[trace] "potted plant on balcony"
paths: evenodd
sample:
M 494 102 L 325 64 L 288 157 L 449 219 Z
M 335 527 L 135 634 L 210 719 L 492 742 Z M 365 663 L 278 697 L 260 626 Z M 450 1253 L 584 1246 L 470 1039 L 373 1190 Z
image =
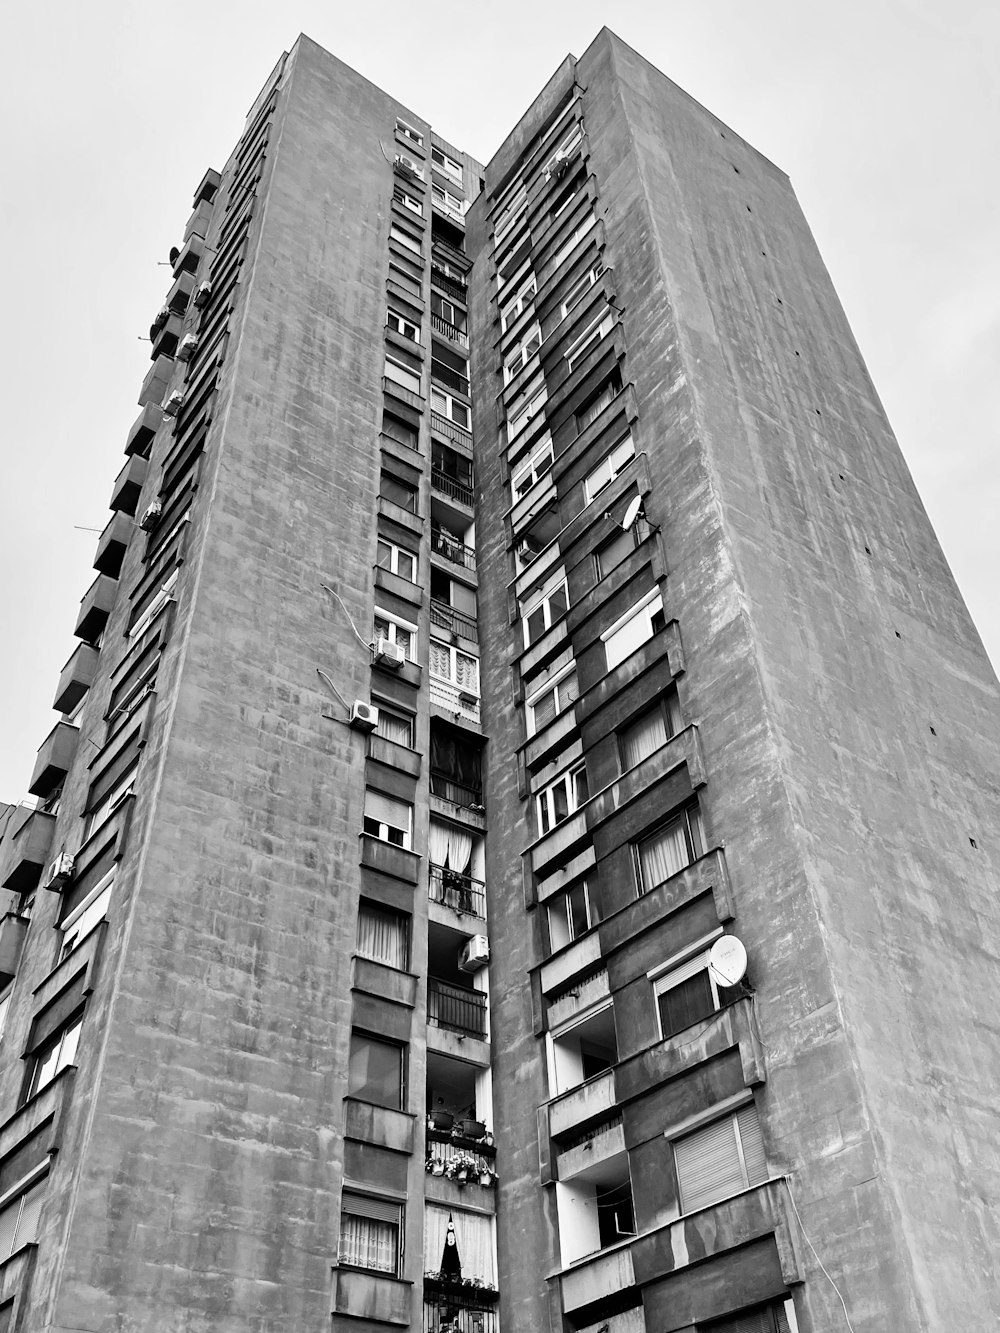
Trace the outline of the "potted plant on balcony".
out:
M 454 1114 L 442 1105 L 432 1110 L 429 1114 L 429 1119 L 430 1127 L 438 1131 L 448 1132 L 453 1129 L 454 1121 Z
M 482 1187 L 489 1188 L 495 1187 L 497 1180 L 497 1175 L 493 1170 L 484 1164 L 481 1164 L 479 1172 L 479 1183 Z
M 472 1118 L 467 1117 L 462 1120 L 461 1125 L 461 1132 L 464 1137 L 478 1141 L 483 1140 L 486 1136 L 486 1128 L 484 1123 Z
M 435 1176 L 443 1176 L 445 1173 L 446 1165 L 443 1157 L 436 1155 L 431 1155 L 426 1160 L 426 1168 L 427 1172 Z

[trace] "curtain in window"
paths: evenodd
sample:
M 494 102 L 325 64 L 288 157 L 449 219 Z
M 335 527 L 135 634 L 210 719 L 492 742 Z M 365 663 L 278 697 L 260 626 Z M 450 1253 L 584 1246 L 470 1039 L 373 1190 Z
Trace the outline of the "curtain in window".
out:
M 664 745 L 668 739 L 666 723 L 662 709 L 658 707 L 645 715 L 621 734 L 621 744 L 623 768 L 630 769 Z
M 376 734 L 392 742 L 409 747 L 411 740 L 411 724 L 408 719 L 403 718 L 380 708 L 378 724 L 376 728 Z
M 344 1194 L 339 1250 L 339 1262 L 395 1275 L 397 1270 L 400 1206 L 395 1203 Z
M 640 844 L 639 851 L 642 891 L 647 892 L 684 868 L 689 862 L 685 819 L 682 817 L 673 821 L 652 837 Z
M 454 1223 L 463 1278 L 479 1278 L 486 1284 L 496 1287 L 492 1218 L 458 1209 L 451 1209 L 450 1213 Z M 449 1214 L 449 1210 L 428 1204 L 425 1208 L 425 1237 L 424 1270 L 436 1272 L 440 1269 Z
M 451 652 L 449 648 L 431 639 L 429 654 L 429 667 L 431 675 L 447 681 L 452 680 Z
M 466 654 L 455 651 L 455 684 L 461 689 L 479 695 L 479 666 L 478 659 Z
M 406 918 L 399 913 L 371 904 L 362 904 L 359 909 L 358 924 L 357 949 L 359 954 L 404 971 L 408 964 Z
M 460 873 L 466 873 L 471 859 L 473 843 L 472 836 L 464 830 L 452 825 L 448 825 L 431 819 L 429 826 L 429 857 L 432 864 L 448 867 Z

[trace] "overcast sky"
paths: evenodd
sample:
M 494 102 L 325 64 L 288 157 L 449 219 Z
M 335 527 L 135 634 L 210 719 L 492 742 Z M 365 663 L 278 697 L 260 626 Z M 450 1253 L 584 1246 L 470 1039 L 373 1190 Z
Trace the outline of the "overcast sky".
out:
M 38 0 L 6 9 L 0 28 L 3 47 L 4 203 L 0 216 L 4 263 L 2 478 L 0 492 L 2 730 L 0 734 L 0 801 L 23 798 L 37 747 L 57 719 L 50 707 L 61 667 L 75 646 L 72 630 L 100 531 L 150 353 L 145 335 L 170 283 L 167 254 L 183 233 L 193 190 L 207 166 L 221 166 L 239 135 L 246 112 L 279 55 L 303 31 L 430 121 L 448 139 L 486 162 L 567 52 L 580 55 L 604 23 L 790 174 L 950 563 L 994 662 L 1000 661 L 1000 612 L 994 590 L 998 562 L 1000 266 L 996 213 L 1000 184 L 1000 5 L 991 0 L 640 0 L 506 0 L 498 4 L 240 0 L 174 0 L 167 6 L 124 0 Z

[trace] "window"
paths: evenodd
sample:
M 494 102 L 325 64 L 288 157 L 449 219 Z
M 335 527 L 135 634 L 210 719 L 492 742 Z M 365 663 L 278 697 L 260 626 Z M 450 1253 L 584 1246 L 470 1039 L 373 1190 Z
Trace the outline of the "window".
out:
M 377 539 L 377 564 L 379 568 L 385 569 L 412 583 L 416 583 L 417 557 L 413 553 L 383 539 Z
M 404 229 L 393 223 L 390 227 L 390 239 L 414 254 L 422 257 L 422 245 L 419 239 L 407 233 Z
M 666 624 L 660 591 L 656 590 L 631 609 L 601 636 L 605 645 L 606 665 L 608 672 L 627 658 L 646 642 L 664 629 Z
M 473 483 L 473 466 L 471 458 L 435 440 L 432 444 L 432 479 L 452 481 L 457 486 L 466 490 L 471 490 Z
M 618 737 L 622 771 L 624 772 L 638 764 L 666 744 L 683 726 L 677 690 L 671 687 L 653 707 L 620 731 Z
M 709 951 L 704 951 L 655 979 L 653 987 L 662 1038 L 668 1038 L 709 1016 L 739 998 L 741 991 L 739 986 L 719 987 L 709 967 Z
M 415 394 L 419 395 L 421 386 L 421 377 L 401 363 L 387 356 L 385 362 L 385 378 Z
M 542 440 L 534 447 L 528 457 L 512 471 L 511 480 L 512 501 L 516 503 L 551 470 L 554 458 L 551 439 L 547 433 Z
M 345 1189 L 342 1196 L 341 1223 L 338 1260 L 343 1265 L 379 1272 L 395 1276 L 399 1272 L 402 1230 L 402 1206 L 399 1202 L 359 1194 Z
M 580 122 L 576 121 L 570 127 L 559 144 L 546 163 L 543 170 L 546 178 L 557 173 L 582 140 L 582 127 Z
M 411 848 L 413 806 L 370 788 L 365 791 L 365 801 L 363 826 L 365 834 L 403 848 Z
M 389 307 L 387 315 L 387 326 L 402 336 L 416 343 L 420 343 L 420 333 L 419 326 L 402 314 Z
M 93 833 L 109 819 L 116 809 L 133 792 L 139 760 L 137 755 L 127 762 L 127 766 L 117 776 L 112 770 L 107 777 L 99 777 L 92 785 L 87 809 L 84 815 L 83 842 L 87 841 Z
M 12 981 L 0 997 L 0 1036 L 2 1036 L 5 1029 L 7 1017 L 9 1010 L 13 986 Z
M 499 201 L 494 211 L 494 245 L 498 245 L 503 236 L 507 234 L 525 212 L 527 195 L 524 183 L 517 179 L 502 200 Z
M 538 835 L 542 836 L 566 819 L 588 799 L 588 783 L 585 764 L 581 762 L 566 772 L 536 795 L 536 805 L 538 824 Z
M 542 409 L 547 399 L 547 391 L 543 385 L 531 398 L 515 409 L 511 410 L 507 423 L 507 436 L 508 442 L 512 441 Z
M 399 970 L 407 970 L 409 958 L 409 934 L 410 918 L 404 913 L 391 909 L 373 901 L 362 898 L 359 907 L 357 935 L 357 951 L 360 955 Z
M 76 1055 L 83 1018 L 81 1010 L 32 1054 L 25 1100 L 43 1089 L 65 1068 L 73 1064 Z
M 61 957 L 65 957 L 92 932 L 105 917 L 109 906 L 114 882 L 114 871 L 100 880 L 86 897 L 60 924 L 63 940 Z
M 447 324 L 460 331 L 465 330 L 467 322 L 467 312 L 461 307 L 432 291 L 431 296 L 431 313 Z
M 382 704 L 380 700 L 375 701 L 379 711 L 375 734 L 388 741 L 412 749 L 413 733 L 413 719 L 408 715 L 398 713 Z
M 423 146 L 423 135 L 417 130 L 406 122 L 397 117 L 395 125 L 396 133 L 405 137 L 418 146 Z
M 628 466 L 634 456 L 634 444 L 630 435 L 626 435 L 586 478 L 584 483 L 585 497 L 588 504 Z
M 522 283 L 513 298 L 501 308 L 501 329 L 504 333 L 528 307 L 533 304 L 536 291 L 536 284 L 534 276 L 530 275 Z
M 415 513 L 417 508 L 417 489 L 383 470 L 380 477 L 379 495 L 384 499 L 411 513 Z
M 432 193 L 434 200 L 448 212 L 462 217 L 469 206 L 467 201 L 455 195 L 436 182 L 432 182 Z
M 772 1302 L 764 1306 L 719 1320 L 698 1324 L 699 1333 L 790 1333 L 790 1324 L 786 1310 L 793 1303 L 789 1300 Z
M 420 180 L 424 180 L 424 169 L 422 165 L 411 157 L 406 154 L 401 153 L 396 155 L 396 163 L 405 168 L 404 174 L 407 171 Z
M 418 433 L 415 427 L 385 410 L 382 420 L 382 434 L 412 449 L 418 449 Z
M 432 146 L 431 153 L 432 161 L 460 183 L 463 178 L 463 169 L 461 164 L 439 148 Z
M 551 897 L 546 905 L 549 935 L 550 953 L 561 949 L 590 930 L 600 919 L 585 880 Z
M 592 211 L 566 240 L 554 257 L 553 267 L 557 269 L 568 257 L 584 237 L 593 230 L 596 225 L 597 220 Z
M 540 690 L 526 697 L 527 732 L 529 736 L 534 735 L 560 714 L 570 707 L 579 697 L 579 685 L 574 665 L 570 666 L 559 677 L 548 681 Z
M 535 324 L 523 334 L 518 344 L 506 354 L 504 362 L 504 384 L 509 384 L 538 351 L 541 341 L 540 329 Z
M 454 422 L 464 429 L 469 430 L 470 421 L 469 406 L 451 395 L 435 387 L 431 388 L 431 404 L 432 410 Z
M 578 433 L 582 432 L 590 424 L 596 419 L 621 391 L 622 387 L 620 376 L 616 370 L 599 388 L 594 395 L 583 404 L 576 413 L 576 424 Z
M 470 695 L 479 696 L 479 660 L 471 655 L 463 652 L 457 648 L 432 639 L 430 644 L 429 667 L 431 676 L 449 682 Z
M 402 1109 L 404 1100 L 404 1046 L 352 1030 L 350 1043 L 349 1064 L 348 1095 L 389 1109 Z
M 567 585 L 564 572 L 560 569 L 556 573 L 554 583 L 551 579 L 527 599 L 522 611 L 525 648 L 529 647 L 535 642 L 558 620 L 565 614 L 569 606 Z
M 751 1102 L 737 1112 L 714 1122 L 675 1142 L 673 1146 L 682 1214 L 692 1212 L 740 1192 L 767 1179 L 767 1168 L 762 1137 L 755 1104 Z
M 434 1273 L 440 1269 L 449 1223 L 453 1226 L 463 1278 L 477 1280 L 486 1287 L 496 1288 L 494 1221 L 492 1216 L 463 1209 L 426 1204 L 424 1214 L 424 1269 Z M 477 1324 L 470 1318 L 468 1322 L 456 1323 L 453 1327 L 473 1329 Z
M 44 1176 L 16 1195 L 0 1208 L 0 1263 L 27 1245 L 34 1243 L 37 1235 L 38 1220 L 44 1196 L 46 1181 Z
M 573 372 L 576 367 L 597 345 L 600 341 L 610 333 L 614 325 L 614 318 L 611 312 L 607 312 L 587 328 L 571 346 L 565 354 L 569 373 Z
M 638 523 L 634 523 L 629 529 L 617 533 L 594 551 L 594 562 L 596 578 L 600 581 L 627 558 L 638 545 Z
M 700 811 L 694 802 L 637 845 L 636 853 L 638 888 L 640 894 L 649 892 L 699 858 L 704 854 L 704 841 Z
M 397 184 L 394 186 L 393 195 L 394 200 L 402 205 L 418 216 L 423 216 L 423 204 L 418 198 L 407 191 Z
M 604 263 L 599 259 L 581 278 L 575 281 L 567 291 L 566 296 L 561 308 L 561 312 L 563 319 L 582 300 L 604 271 Z
M 408 660 L 414 660 L 416 649 L 416 626 L 389 616 L 376 608 L 374 620 L 374 634 L 376 639 L 383 638 L 403 649 Z

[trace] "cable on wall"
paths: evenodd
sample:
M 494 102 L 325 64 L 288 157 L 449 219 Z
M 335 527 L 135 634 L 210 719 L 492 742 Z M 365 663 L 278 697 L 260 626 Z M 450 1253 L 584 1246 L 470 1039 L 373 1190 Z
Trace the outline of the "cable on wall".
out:
M 803 1225 L 791 1187 L 790 1180 L 786 1175 L 786 1186 L 789 1198 L 801 1232 L 820 1269 L 836 1293 L 843 1308 L 846 1324 L 850 1333 L 855 1333 L 844 1298 L 839 1288 L 822 1261 Z

